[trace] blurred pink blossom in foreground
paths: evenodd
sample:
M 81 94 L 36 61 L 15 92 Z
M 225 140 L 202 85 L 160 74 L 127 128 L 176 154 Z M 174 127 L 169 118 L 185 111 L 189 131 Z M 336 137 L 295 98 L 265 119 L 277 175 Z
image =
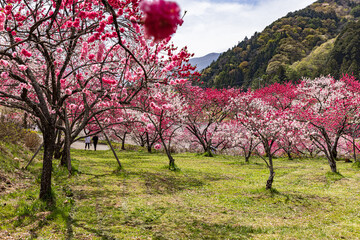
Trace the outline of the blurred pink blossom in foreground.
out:
M 182 24 L 183 20 L 180 17 L 180 9 L 177 3 L 175 2 L 160 0 L 150 2 L 148 1 L 143 1 L 141 4 L 141 9 L 145 14 L 144 24 L 145 26 L 145 35 L 149 37 L 153 36 L 155 41 L 160 41 L 167 38 L 171 35 L 176 32 L 177 26 Z

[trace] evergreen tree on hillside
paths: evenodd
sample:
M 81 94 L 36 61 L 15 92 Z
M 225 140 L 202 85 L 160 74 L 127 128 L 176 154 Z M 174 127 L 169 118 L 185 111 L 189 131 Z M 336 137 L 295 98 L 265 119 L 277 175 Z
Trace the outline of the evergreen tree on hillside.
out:
M 329 57 L 327 66 L 322 74 L 329 73 L 336 78 L 340 77 L 343 74 L 352 74 L 358 78 L 360 77 L 360 54 L 359 56 L 360 48 L 360 22 L 350 22 L 344 29 L 340 34 L 335 42 L 334 47 Z

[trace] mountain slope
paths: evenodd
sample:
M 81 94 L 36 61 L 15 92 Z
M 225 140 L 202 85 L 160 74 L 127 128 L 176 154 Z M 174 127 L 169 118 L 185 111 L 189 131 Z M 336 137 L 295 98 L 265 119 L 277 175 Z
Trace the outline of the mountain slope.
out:
M 344 73 L 352 74 L 358 78 L 356 79 L 360 79 L 360 21 L 349 23 L 336 39 L 334 46 L 327 61 L 326 67 L 323 69 L 326 71 L 321 73 L 329 73 L 335 77 L 338 78 Z
M 206 87 L 215 87 L 219 88 L 236 86 L 245 88 L 252 87 L 258 87 L 265 83 L 282 82 L 292 80 L 296 80 L 302 76 L 307 76 L 309 72 L 313 75 L 319 74 L 323 74 L 324 68 L 320 66 L 315 66 L 318 72 L 301 68 L 296 68 L 292 65 L 297 62 L 301 61 L 307 57 L 312 53 L 314 58 L 315 49 L 332 39 L 335 39 L 345 29 L 347 25 L 359 19 L 358 9 L 360 0 L 320 0 L 303 9 L 289 14 L 284 17 L 274 22 L 267 27 L 260 33 L 256 33 L 249 39 L 246 38 L 236 46 L 224 53 L 213 63 L 207 68 L 203 70 L 201 79 Z M 332 53 L 333 45 L 328 45 L 327 53 L 322 55 L 320 59 L 328 59 Z M 320 65 L 324 64 L 320 60 Z
M 212 62 L 217 60 L 220 55 L 220 53 L 211 53 L 202 57 L 192 58 L 188 61 L 194 66 L 196 66 L 196 71 L 200 71 L 209 66 Z

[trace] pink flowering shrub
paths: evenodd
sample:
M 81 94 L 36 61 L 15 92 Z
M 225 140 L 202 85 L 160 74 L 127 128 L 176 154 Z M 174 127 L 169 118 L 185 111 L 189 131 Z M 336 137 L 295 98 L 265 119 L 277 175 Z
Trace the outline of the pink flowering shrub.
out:
M 153 36 L 155 41 L 160 41 L 167 38 L 171 35 L 176 32 L 177 26 L 182 24 L 183 20 L 180 17 L 180 9 L 177 3 L 168 1 L 161 0 L 153 1 L 152 2 L 144 1 L 141 4 L 141 9 L 145 14 L 144 24 L 145 26 L 145 35 L 149 37 Z

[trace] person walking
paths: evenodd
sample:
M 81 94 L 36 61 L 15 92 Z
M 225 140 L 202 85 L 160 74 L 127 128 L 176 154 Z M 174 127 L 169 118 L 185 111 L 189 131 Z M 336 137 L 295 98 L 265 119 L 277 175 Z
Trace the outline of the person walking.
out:
M 98 136 L 95 135 L 92 139 L 93 141 L 94 146 L 94 150 L 96 151 L 96 147 L 98 142 Z
M 91 140 L 90 136 L 86 136 L 85 141 L 85 151 L 87 147 L 89 150 L 90 148 L 90 144 Z

